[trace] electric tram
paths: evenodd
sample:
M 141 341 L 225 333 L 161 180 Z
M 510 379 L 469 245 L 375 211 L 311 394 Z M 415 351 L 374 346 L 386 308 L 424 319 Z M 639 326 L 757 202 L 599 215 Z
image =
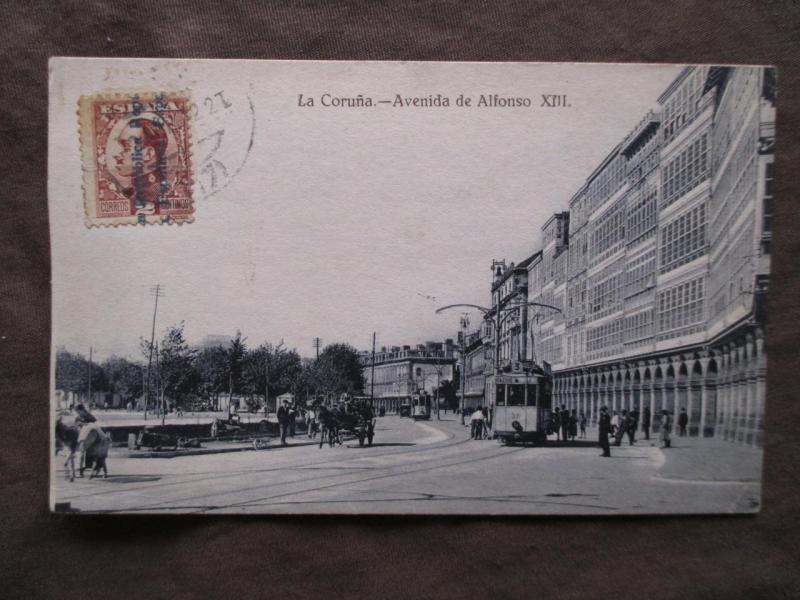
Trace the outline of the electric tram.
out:
M 552 375 L 549 370 L 534 365 L 530 371 L 515 373 L 499 373 L 494 377 L 490 390 L 490 405 L 492 409 L 492 426 L 495 436 L 504 444 L 510 445 L 519 444 L 541 444 L 545 442 L 548 434 L 553 432 L 551 416 L 552 402 Z
M 411 395 L 411 415 L 414 420 L 429 420 L 431 415 L 431 404 L 430 395 L 423 393 L 416 393 Z

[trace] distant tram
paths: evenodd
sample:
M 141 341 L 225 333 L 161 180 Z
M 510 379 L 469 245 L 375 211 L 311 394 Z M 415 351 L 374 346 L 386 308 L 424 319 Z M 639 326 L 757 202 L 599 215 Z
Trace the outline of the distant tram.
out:
M 422 393 L 416 393 L 411 395 L 411 415 L 414 420 L 429 420 L 431 416 L 431 403 L 429 395 Z
M 532 372 L 518 373 L 501 373 L 494 378 L 492 405 L 492 426 L 496 438 L 505 444 L 540 444 L 545 442 L 548 434 L 552 432 L 551 410 L 552 406 L 552 375 L 540 367 L 534 366 Z

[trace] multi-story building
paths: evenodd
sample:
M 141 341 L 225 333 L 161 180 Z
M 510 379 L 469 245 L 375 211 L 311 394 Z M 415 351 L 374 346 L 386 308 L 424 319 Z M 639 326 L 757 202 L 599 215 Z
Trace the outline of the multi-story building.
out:
M 373 356 L 371 352 L 365 351 L 360 354 L 365 380 L 365 390 L 368 394 L 374 391 L 375 409 L 383 408 L 390 412 L 398 412 L 401 401 L 416 392 L 426 392 L 432 397 L 436 397 L 436 390 L 446 381 L 453 381 L 456 358 L 456 347 L 450 338 L 443 343 L 435 342 L 426 342 L 415 347 L 407 346 L 382 347 L 380 351 L 375 353 L 373 367 Z
M 648 113 L 602 162 L 570 200 L 568 212 L 555 214 L 543 227 L 541 259 L 528 259 L 527 300 L 553 306 L 561 310 L 529 309 L 526 323 L 534 341 L 526 347 L 529 358 L 550 363 L 554 373 L 554 403 L 583 411 L 594 421 L 601 404 L 615 410 L 636 408 L 641 414 L 650 413 L 657 431 L 662 410 L 688 413 L 690 435 L 717 436 L 760 445 L 764 407 L 763 301 L 768 282 L 774 134 L 774 80 L 770 69 L 743 67 L 692 67 L 684 69 L 658 100 L 659 108 Z M 501 356 L 506 357 L 507 340 L 501 336 Z
M 518 264 L 512 263 L 507 266 L 505 260 L 499 261 L 495 260 L 492 264 L 493 282 L 491 288 L 492 305 L 484 316 L 484 321 L 482 327 L 484 352 L 484 369 L 485 391 L 484 398 L 487 404 L 494 403 L 495 376 L 502 372 L 524 373 L 529 366 L 528 351 L 528 268 L 532 263 L 541 261 L 542 252 L 538 251 Z
M 464 376 L 464 396 L 463 405 L 465 412 L 485 405 L 485 380 L 486 358 L 487 351 L 491 357 L 492 348 L 491 343 L 484 343 L 484 339 L 490 336 L 491 325 L 484 323 L 483 327 L 466 335 L 464 342 L 464 358 L 463 362 Z

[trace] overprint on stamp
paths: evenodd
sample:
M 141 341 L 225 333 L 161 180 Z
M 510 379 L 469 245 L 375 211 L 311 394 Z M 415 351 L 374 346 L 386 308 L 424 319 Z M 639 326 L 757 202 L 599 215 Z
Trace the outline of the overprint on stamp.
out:
M 190 99 L 188 92 L 123 93 L 82 96 L 79 102 L 79 116 L 82 157 L 85 213 L 87 226 L 159 223 L 181 223 L 194 221 L 192 186 Z

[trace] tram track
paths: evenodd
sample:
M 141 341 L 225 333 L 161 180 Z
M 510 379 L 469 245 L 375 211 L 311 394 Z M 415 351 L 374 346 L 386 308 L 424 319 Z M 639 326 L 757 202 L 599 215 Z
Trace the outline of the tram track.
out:
M 413 448 L 403 447 L 371 453 L 360 453 L 361 448 L 353 447 L 359 449 L 359 454 L 347 457 L 343 457 L 339 452 L 342 448 L 330 448 L 326 445 L 320 450 L 337 452 L 337 455 L 320 460 L 315 460 L 299 465 L 291 464 L 259 469 L 239 469 L 227 471 L 223 473 L 216 471 L 205 471 L 186 473 L 178 475 L 170 475 L 170 481 L 132 486 L 122 490 L 118 488 L 101 491 L 94 490 L 75 494 L 59 494 L 59 500 L 75 501 L 82 498 L 113 495 L 126 492 L 134 493 L 151 491 L 184 485 L 207 480 L 211 475 L 217 481 L 223 482 L 247 474 L 258 475 L 285 471 L 310 470 L 322 470 L 327 465 L 336 465 L 340 467 L 345 464 L 360 461 L 396 455 L 410 455 L 457 447 L 471 442 L 470 438 L 458 439 L 454 432 L 445 429 L 438 429 L 448 436 L 446 440 Z
M 414 466 L 392 465 L 372 467 L 376 471 L 381 471 L 370 476 L 354 478 L 352 472 L 331 475 L 330 478 L 344 478 L 344 480 L 318 485 L 319 477 L 302 478 L 290 481 L 263 483 L 245 488 L 215 492 L 208 494 L 188 496 L 170 501 L 154 503 L 134 509 L 116 509 L 92 511 L 100 513 L 170 511 L 175 510 L 188 513 L 227 512 L 237 508 L 263 504 L 268 507 L 270 500 L 345 486 L 356 485 L 367 482 L 415 474 L 445 468 L 451 468 L 491 460 L 524 450 L 520 447 L 511 448 L 505 447 L 497 447 L 496 451 L 489 455 L 474 456 L 474 454 L 454 460 L 450 457 L 432 458 Z M 208 498 L 227 494 L 252 492 L 264 488 L 273 488 L 300 485 L 314 481 L 315 485 L 243 501 L 210 505 L 198 501 Z M 429 464 L 437 461 L 440 464 Z

